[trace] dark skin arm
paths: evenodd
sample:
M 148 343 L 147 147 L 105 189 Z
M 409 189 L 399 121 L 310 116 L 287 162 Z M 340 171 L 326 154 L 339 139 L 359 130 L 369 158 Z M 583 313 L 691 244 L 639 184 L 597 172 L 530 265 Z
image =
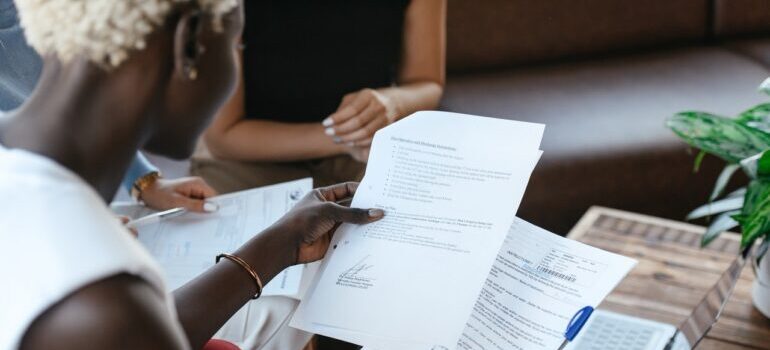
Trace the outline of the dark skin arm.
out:
M 107 203 L 112 197 L 139 146 L 169 157 L 188 157 L 199 132 L 230 91 L 234 78 L 234 49 L 242 28 L 242 11 L 240 7 L 220 19 L 221 30 L 215 30 L 213 18 L 203 14 L 194 2 L 173 2 L 178 5 L 163 25 L 150 34 L 144 50 L 135 50 L 124 64 L 108 71 L 100 68 L 84 57 L 65 64 L 52 55 L 45 58 L 45 67 L 36 91 L 0 132 L 0 143 L 42 155 L 70 169 L 88 183 Z M 177 349 L 200 348 L 230 316 L 250 299 L 257 289 L 250 275 L 226 259 L 177 291 L 174 296 L 178 314 L 171 313 L 163 294 L 141 278 L 121 274 L 110 276 L 80 288 L 40 313 L 23 335 L 21 349 Z M 313 191 L 279 221 L 234 252 L 256 269 L 266 284 L 279 271 L 290 265 L 320 259 L 326 251 L 333 231 L 341 222 L 366 223 L 381 219 L 383 212 L 341 207 L 334 202 L 354 196 L 356 184 L 344 184 Z M 131 96 L 131 103 L 125 103 L 126 96 Z
M 306 263 L 321 259 L 327 251 L 333 232 L 341 222 L 368 223 L 383 217 L 379 211 L 370 217 L 368 210 L 345 208 L 333 203 L 351 198 L 357 187 L 356 183 L 348 183 L 315 190 L 294 207 L 291 213 L 241 247 L 235 254 L 255 268 L 265 284 L 288 266 L 300 263 Z M 253 281 L 238 265 L 223 259 L 221 262 L 198 278 L 176 290 L 174 294 L 180 319 L 193 345 L 203 344 L 237 311 L 256 294 L 256 287 Z
M 200 349 L 226 321 L 256 293 L 256 286 L 248 274 L 237 265 L 227 260 L 224 260 L 173 293 L 179 318 L 185 334 L 176 333 L 162 300 L 162 296 L 141 279 L 125 275 L 116 276 L 90 285 L 76 292 L 40 316 L 29 329 L 24 339 L 21 349 L 185 349 L 185 337 L 193 349 Z M 311 262 L 323 258 L 334 231 L 341 222 L 366 223 L 378 220 L 383 216 L 383 212 L 342 207 L 334 203 L 352 197 L 358 184 L 348 183 L 315 190 L 310 193 L 285 216 L 268 229 L 257 235 L 234 253 L 255 268 L 265 284 L 285 268 L 293 264 Z
M 136 277 L 124 274 L 102 280 L 85 287 L 69 296 L 48 310 L 33 323 L 23 338 L 20 349 L 58 349 L 62 350 L 77 349 L 186 349 L 186 342 L 182 335 L 175 331 L 164 306 L 162 296 L 146 282 Z

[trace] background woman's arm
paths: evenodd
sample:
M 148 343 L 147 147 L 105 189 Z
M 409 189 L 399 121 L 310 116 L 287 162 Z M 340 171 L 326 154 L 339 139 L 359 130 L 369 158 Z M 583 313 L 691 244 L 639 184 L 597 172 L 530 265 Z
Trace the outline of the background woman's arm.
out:
M 446 0 L 412 0 L 407 10 L 405 21 L 405 30 L 403 55 L 398 87 L 385 88 L 381 91 L 395 100 L 402 117 L 420 110 L 433 109 L 438 108 L 445 82 Z
M 445 81 L 445 42 L 446 0 L 412 0 L 405 13 L 403 54 L 397 86 L 363 90 L 346 95 L 337 111 L 323 123 L 328 126 L 326 133 L 338 138 L 341 143 L 351 147 L 355 146 L 368 148 L 374 133 L 381 128 L 417 111 L 438 108 Z
M 350 93 L 344 97 L 338 110 L 329 117 L 323 125 L 316 123 L 293 124 L 262 120 L 244 120 L 244 90 L 242 77 L 237 91 L 204 135 L 209 150 L 216 157 L 226 159 L 256 161 L 292 161 L 319 158 L 342 154 L 349 154 L 362 161 L 366 160 L 371 139 L 376 131 L 385 126 L 417 111 L 438 108 L 445 81 L 445 38 L 446 0 L 412 0 L 406 11 L 405 20 L 403 54 L 397 87 L 373 87 Z
M 319 123 L 302 123 L 296 124 L 262 120 L 248 120 L 244 118 L 245 112 L 245 95 L 243 77 L 241 72 L 238 86 L 236 91 L 204 134 L 204 139 L 209 150 L 215 157 L 225 159 L 251 161 L 294 161 L 327 157 L 345 153 L 344 147 L 334 143 L 332 139 L 325 135 L 323 126 Z

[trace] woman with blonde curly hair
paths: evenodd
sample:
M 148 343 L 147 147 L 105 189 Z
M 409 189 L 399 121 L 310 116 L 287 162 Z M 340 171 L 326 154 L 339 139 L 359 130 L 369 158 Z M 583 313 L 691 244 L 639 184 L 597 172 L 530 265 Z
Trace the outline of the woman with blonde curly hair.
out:
M 179 159 L 190 155 L 196 138 L 233 89 L 236 80 L 235 53 L 244 19 L 238 0 L 16 0 L 28 41 L 44 58 L 43 74 L 33 95 L 0 126 L 0 195 L 14 206 L 0 210 L 0 281 L 0 349 L 195 349 L 203 347 L 228 318 L 248 301 L 259 297 L 262 286 L 287 266 L 321 259 L 327 248 L 330 236 L 340 222 L 366 223 L 382 218 L 382 211 L 345 208 L 334 203 L 353 195 L 356 184 L 342 184 L 313 191 L 283 218 L 234 252 L 222 252 L 215 266 L 172 294 L 167 291 L 156 263 L 122 225 L 115 220 L 106 205 L 117 189 L 123 175 L 138 147 Z

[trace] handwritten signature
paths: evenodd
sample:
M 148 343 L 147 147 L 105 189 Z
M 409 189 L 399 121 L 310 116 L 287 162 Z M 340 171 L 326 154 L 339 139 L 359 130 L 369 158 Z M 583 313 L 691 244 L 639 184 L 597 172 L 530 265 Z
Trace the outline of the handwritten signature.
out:
M 374 265 L 366 263 L 371 255 L 367 255 L 350 268 L 344 271 L 340 274 L 336 284 L 340 286 L 361 289 L 368 289 L 374 286 L 375 279 L 366 275 L 366 272 L 371 272 Z
M 361 278 L 362 273 L 368 271 L 374 267 L 374 265 L 366 263 L 371 256 L 372 255 L 367 255 L 356 263 L 354 266 L 347 270 L 343 271 L 340 277 L 351 278 L 357 278 L 355 277 Z M 368 279 L 370 278 L 365 278 Z

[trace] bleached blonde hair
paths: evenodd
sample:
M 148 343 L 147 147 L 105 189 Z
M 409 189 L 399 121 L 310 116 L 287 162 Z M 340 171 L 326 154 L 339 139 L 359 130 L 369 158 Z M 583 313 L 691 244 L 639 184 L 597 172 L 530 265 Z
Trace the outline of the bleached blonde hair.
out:
M 98 64 L 116 68 L 127 59 L 131 50 L 141 50 L 145 48 L 147 36 L 164 21 L 176 3 L 195 2 L 206 13 L 213 15 L 215 29 L 221 29 L 221 17 L 233 10 L 238 4 L 238 0 L 16 0 L 20 21 L 29 44 L 41 55 L 54 54 L 63 62 L 68 62 L 77 56 L 81 55 Z

